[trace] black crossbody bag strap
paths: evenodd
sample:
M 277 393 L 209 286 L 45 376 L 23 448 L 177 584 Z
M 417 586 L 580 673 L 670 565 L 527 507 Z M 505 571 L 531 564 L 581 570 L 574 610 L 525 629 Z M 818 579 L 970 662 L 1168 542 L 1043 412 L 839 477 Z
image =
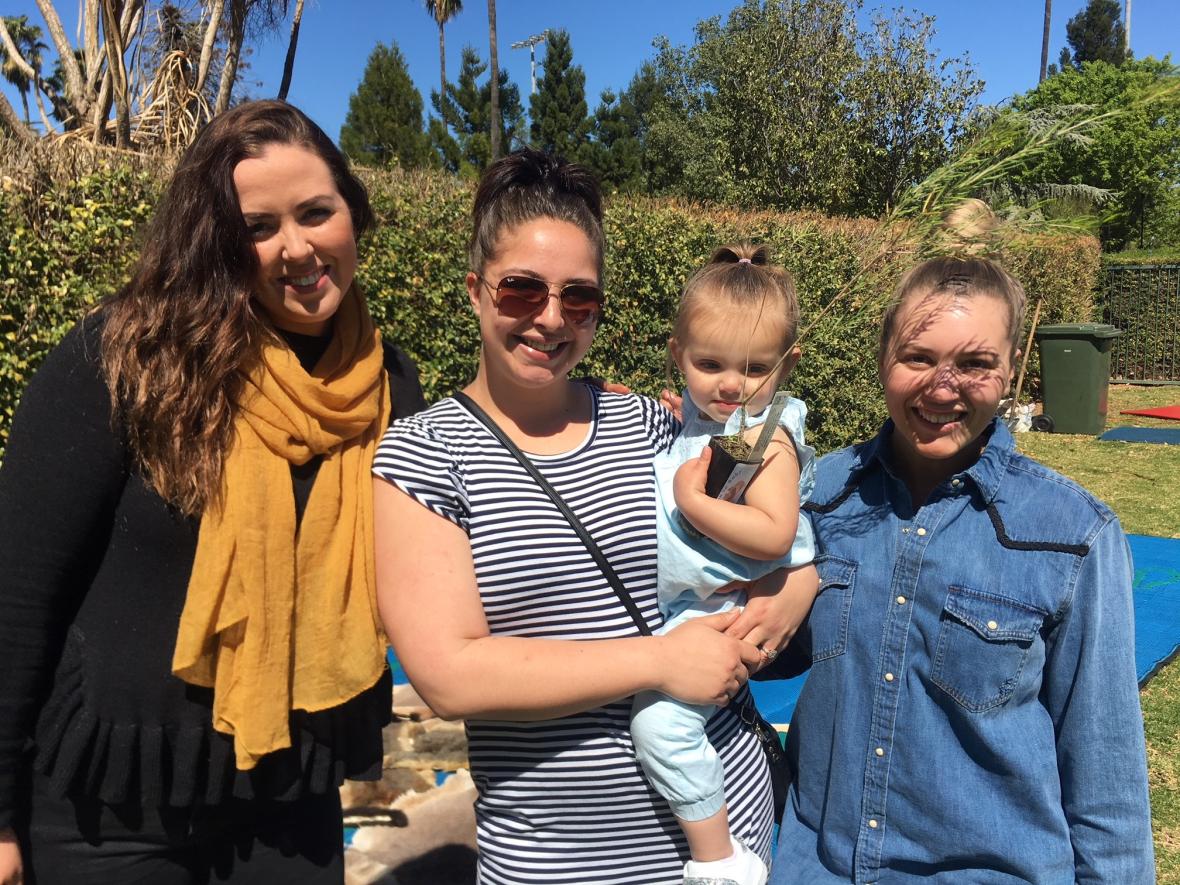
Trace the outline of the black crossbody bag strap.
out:
M 452 396 L 490 431 L 532 477 L 553 502 L 569 523 L 601 570 L 615 593 L 634 621 L 640 633 L 645 636 L 651 636 L 652 632 L 621 580 L 585 527 L 555 490 L 534 465 L 483 409 L 464 393 L 458 392 Z
M 533 464 L 485 411 L 466 394 L 458 392 L 452 396 L 491 432 L 533 478 L 567 520 L 603 573 L 613 590 L 632 618 L 639 632 L 646 637 L 653 634 L 624 585 L 590 534 L 557 492 Z M 781 822 L 789 781 L 788 763 L 776 731 L 761 716 L 749 695 L 744 702 L 735 705 L 739 718 L 753 733 L 767 757 L 772 785 L 774 817 L 776 822 Z

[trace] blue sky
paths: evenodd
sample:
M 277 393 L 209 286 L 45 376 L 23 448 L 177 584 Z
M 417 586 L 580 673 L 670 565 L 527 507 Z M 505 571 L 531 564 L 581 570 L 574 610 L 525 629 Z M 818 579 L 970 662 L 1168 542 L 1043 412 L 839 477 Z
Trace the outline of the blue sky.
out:
M 570 34 L 575 60 L 586 72 L 588 102 L 593 109 L 603 88 L 624 88 L 643 60 L 653 57 L 652 39 L 663 34 L 676 44 L 691 43 L 694 23 L 706 17 L 727 14 L 737 0 L 497 0 L 500 61 L 524 96 L 529 92 L 529 51 L 509 49 L 511 43 L 550 28 L 565 28 Z M 334 138 L 338 137 L 350 95 L 360 81 L 368 55 L 378 41 L 399 44 L 428 110 L 430 90 L 439 88 L 438 33 L 421 0 L 307 0 L 290 99 L 305 110 Z M 995 104 L 1035 86 L 1038 74 L 1043 16 L 1043 0 L 916 0 L 903 6 L 936 17 L 936 48 L 944 57 L 967 55 L 987 87 L 982 100 Z M 1172 55 L 1180 63 L 1180 0 L 1133 0 L 1131 40 L 1135 57 Z M 482 0 L 466 0 L 463 9 L 446 28 L 448 79 L 458 74 L 461 47 L 471 45 L 487 58 L 487 4 Z M 287 40 L 286 31 L 255 45 L 248 74 L 250 95 L 263 98 L 277 92 Z M 1085 6 L 1085 0 L 1054 0 L 1050 60 L 1054 61 L 1065 42 L 1065 22 Z M 3 15 L 27 14 L 32 22 L 44 26 L 34 0 L 4 0 Z M 78 4 L 72 0 L 56 0 L 68 33 L 72 33 Z M 892 8 L 900 4 L 867 1 L 865 9 Z M 4 89 L 19 111 L 16 93 L 4 83 Z

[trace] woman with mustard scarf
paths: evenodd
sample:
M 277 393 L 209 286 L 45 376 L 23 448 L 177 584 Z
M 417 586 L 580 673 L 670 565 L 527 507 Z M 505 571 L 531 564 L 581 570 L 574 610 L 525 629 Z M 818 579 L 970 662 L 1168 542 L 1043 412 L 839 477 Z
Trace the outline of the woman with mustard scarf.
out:
M 129 284 L 67 335 L 32 379 L 13 423 L 0 477 L 0 641 L 8 662 L 0 688 L 0 882 L 343 882 L 339 783 L 381 775 L 383 726 L 390 718 L 390 683 L 375 600 L 370 466 L 376 444 L 391 419 L 424 407 L 414 364 L 381 338 L 354 282 L 358 238 L 373 220 L 366 194 L 329 138 L 301 112 L 280 101 L 243 103 L 208 124 L 182 158 L 153 218 Z

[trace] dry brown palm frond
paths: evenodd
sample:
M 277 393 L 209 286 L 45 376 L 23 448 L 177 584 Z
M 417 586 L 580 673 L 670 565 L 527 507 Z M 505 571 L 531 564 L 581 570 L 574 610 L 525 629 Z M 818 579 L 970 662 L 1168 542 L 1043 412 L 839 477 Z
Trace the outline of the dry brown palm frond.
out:
M 190 144 L 200 127 L 212 117 L 212 110 L 205 96 L 193 87 L 192 79 L 194 72 L 188 54 L 182 50 L 175 50 L 164 56 L 153 78 L 145 89 L 141 100 L 142 108 L 135 120 L 134 139 L 138 144 L 161 147 L 170 152 L 179 152 Z

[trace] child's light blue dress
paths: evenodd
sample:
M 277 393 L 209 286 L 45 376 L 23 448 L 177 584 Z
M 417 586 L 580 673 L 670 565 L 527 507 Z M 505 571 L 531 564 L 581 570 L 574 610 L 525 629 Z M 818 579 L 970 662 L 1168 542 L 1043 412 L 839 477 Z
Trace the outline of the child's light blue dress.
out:
M 801 514 L 794 544 L 785 556 L 775 561 L 755 560 L 735 554 L 709 538 L 693 538 L 681 526 L 673 494 L 673 480 L 677 469 L 707 446 L 710 436 L 736 433 L 740 414 L 735 412 L 723 426 L 700 412 L 685 391 L 683 395 L 683 429 L 668 452 L 655 456 L 654 465 L 657 490 L 658 599 L 666 621 L 657 633 L 665 633 L 686 620 L 730 609 L 745 603 L 745 592 L 717 593 L 719 589 L 735 581 L 752 581 L 780 568 L 802 566 L 814 560 L 815 548 L 810 523 Z M 689 705 L 655 691 L 637 693 L 633 706 L 631 728 L 636 754 L 654 788 L 667 800 L 676 816 L 686 820 L 699 820 L 712 816 L 724 806 L 723 765 L 705 735 L 704 725 L 717 709 L 711 705 Z M 804 443 L 805 403 L 790 397 L 778 423 L 795 443 L 800 469 L 800 503 L 806 500 L 814 485 L 814 449 Z M 768 409 L 746 420 L 745 428 L 763 425 Z

